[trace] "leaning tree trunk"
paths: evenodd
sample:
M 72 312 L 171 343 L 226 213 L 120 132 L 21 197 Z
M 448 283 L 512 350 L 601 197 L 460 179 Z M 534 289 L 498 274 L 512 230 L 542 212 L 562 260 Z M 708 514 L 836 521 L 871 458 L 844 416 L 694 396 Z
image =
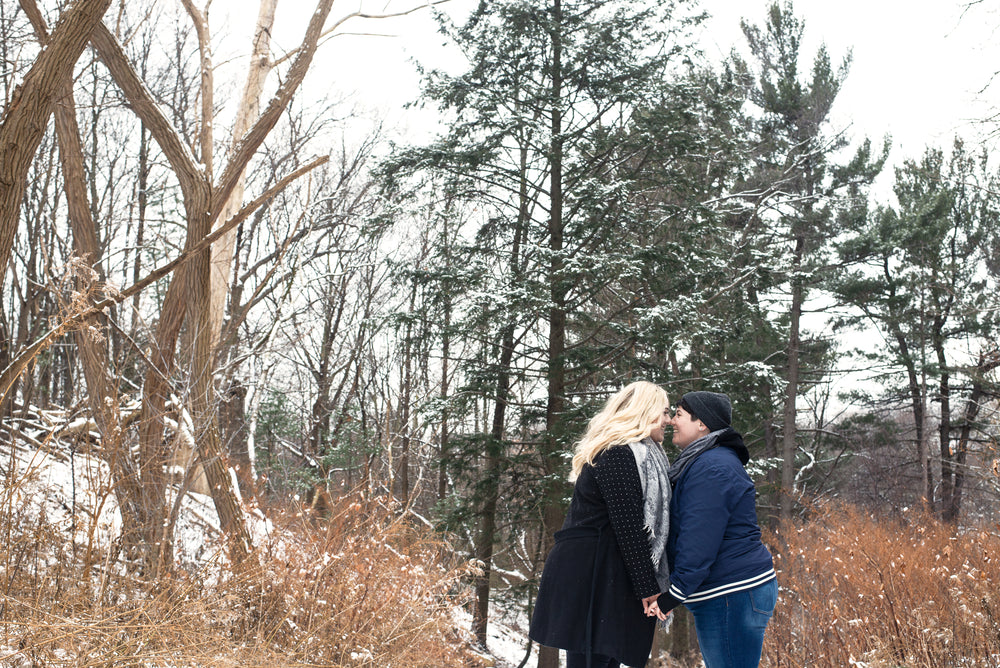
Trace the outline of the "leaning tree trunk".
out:
M 217 182 L 212 184 L 212 171 L 203 169 L 177 130 L 172 126 L 132 67 L 114 36 L 103 25 L 95 32 L 94 41 L 100 55 L 131 106 L 159 144 L 178 179 L 182 191 L 187 219 L 186 251 L 196 254 L 189 265 L 183 265 L 168 286 L 154 343 L 152 365 L 144 380 L 140 448 L 143 464 L 143 488 L 148 484 L 157 497 L 163 486 L 163 413 L 170 390 L 169 384 L 178 336 L 187 316 L 194 335 L 192 347 L 195 362 L 192 376 L 194 417 L 199 434 L 199 462 L 204 468 L 220 520 L 231 539 L 234 559 L 241 562 L 251 548 L 241 508 L 221 450 L 215 411 L 212 372 L 214 368 L 214 346 L 210 325 L 210 251 L 193 251 L 226 211 L 227 203 L 239 186 L 245 168 L 278 121 L 301 84 L 313 58 L 322 29 L 332 7 L 332 0 L 320 0 L 310 22 L 298 54 L 267 108 L 242 136 Z M 149 540 L 169 542 L 169 536 L 149 535 Z M 202 150 L 210 150 L 207 136 L 202 135 Z M 206 117 L 203 126 L 212 120 Z
M 0 163 L 0 284 L 3 284 L 18 225 L 20 205 L 26 190 L 26 175 L 47 127 L 47 121 L 53 109 L 53 101 L 71 75 L 74 67 L 95 28 L 110 4 L 110 0 L 78 0 L 64 11 L 45 48 L 41 51 L 5 109 L 0 127 L 0 152 L 4 156 Z M 8 389 L 1 387 L 0 395 Z
M 142 529 L 150 520 L 140 499 L 138 474 L 128 451 L 128 444 L 121 430 L 118 391 L 109 372 L 112 367 L 107 346 L 102 340 L 90 334 L 88 328 L 78 328 L 73 332 L 87 386 L 89 406 L 102 437 L 102 451 L 125 491 L 119 497 L 122 512 L 125 544 L 134 553 L 142 536 Z M 101 268 L 101 251 L 86 192 L 84 159 L 77 121 L 71 81 L 68 77 L 64 83 L 63 94 L 55 110 L 55 125 L 60 151 L 69 218 L 72 231 L 74 252 L 85 263 L 94 270 L 94 278 L 103 279 Z M 79 285 L 86 294 L 88 285 Z
M 142 543 L 143 529 L 148 523 L 147 509 L 140 499 L 138 474 L 129 453 L 120 425 L 117 392 L 108 372 L 111 366 L 106 346 L 84 328 L 75 328 L 74 335 L 86 381 L 90 408 L 102 437 L 103 451 L 121 490 L 119 496 L 123 519 L 123 531 L 127 553 L 135 556 Z M 57 89 L 57 99 L 54 109 L 55 126 L 60 155 L 69 220 L 73 235 L 74 253 L 94 271 L 94 278 L 100 278 L 101 251 L 88 199 L 82 146 L 76 115 L 70 70 L 63 75 Z M 21 4 L 43 46 L 50 47 L 53 39 L 34 0 L 21 0 Z M 86 294 L 95 281 L 89 278 L 78 282 L 78 287 Z

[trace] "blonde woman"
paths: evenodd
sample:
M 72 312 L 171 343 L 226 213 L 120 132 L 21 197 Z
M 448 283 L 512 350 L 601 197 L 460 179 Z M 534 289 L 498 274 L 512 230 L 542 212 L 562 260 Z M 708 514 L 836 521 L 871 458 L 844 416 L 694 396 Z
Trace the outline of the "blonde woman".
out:
M 576 447 L 570 479 L 576 482 L 571 503 L 563 528 L 555 534 L 555 544 L 546 561 L 529 632 L 531 638 L 541 644 L 567 651 L 567 668 L 617 668 L 621 665 L 644 667 L 651 648 L 656 619 L 667 619 L 656 607 L 656 598 L 669 587 L 669 570 L 665 553 L 669 519 L 670 484 L 667 475 L 670 465 L 660 445 L 670 418 L 667 392 L 653 383 L 641 381 L 628 385 L 612 396 L 589 424 L 588 429 Z

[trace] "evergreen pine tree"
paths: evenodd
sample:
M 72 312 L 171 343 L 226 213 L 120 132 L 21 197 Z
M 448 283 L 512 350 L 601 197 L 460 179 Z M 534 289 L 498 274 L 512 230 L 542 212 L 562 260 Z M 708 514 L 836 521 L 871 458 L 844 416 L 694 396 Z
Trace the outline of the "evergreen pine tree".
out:
M 783 365 L 777 370 L 782 382 L 781 414 L 780 425 L 780 448 L 772 446 L 782 460 L 780 516 L 788 518 L 793 510 L 798 444 L 798 403 L 804 389 L 820 380 L 826 371 L 820 364 L 830 343 L 810 336 L 803 330 L 802 318 L 810 293 L 820 287 L 829 268 L 829 245 L 835 233 L 835 212 L 840 206 L 852 207 L 884 164 L 888 149 L 873 158 L 869 142 L 862 142 L 853 159 L 845 165 L 836 165 L 832 156 L 849 145 L 846 136 L 831 127 L 830 113 L 849 69 L 849 55 L 836 70 L 824 45 L 816 52 L 809 75 L 800 75 L 803 22 L 795 16 L 791 1 L 771 4 L 764 27 L 742 23 L 752 58 L 746 67 L 756 78 L 749 97 L 754 106 L 755 165 L 747 180 L 746 191 L 755 203 L 744 224 L 753 237 L 749 242 L 758 254 L 757 261 L 769 264 L 769 281 L 762 286 L 750 284 L 746 295 L 758 312 L 762 331 L 780 331 L 783 338 Z M 769 323 L 772 300 L 786 305 L 786 316 Z M 772 426 L 764 431 L 770 439 L 779 436 Z
M 547 538 L 560 526 L 567 493 L 566 458 L 572 440 L 583 431 L 578 393 L 591 391 L 593 378 L 578 370 L 593 364 L 594 337 L 584 336 L 583 315 L 602 288 L 623 272 L 634 272 L 646 259 L 622 254 L 616 233 L 627 221 L 631 189 L 607 179 L 615 152 L 599 139 L 627 125 L 639 107 L 648 107 L 683 49 L 683 38 L 693 19 L 682 15 L 683 2 L 627 0 L 502 0 L 481 3 L 463 26 L 442 28 L 466 56 L 470 67 L 454 77 L 437 71 L 428 75 L 425 100 L 438 105 L 449 120 L 448 130 L 434 144 L 398 153 L 388 171 L 397 177 L 427 170 L 453 178 L 459 197 L 480 207 L 482 220 L 475 238 L 475 259 L 482 272 L 477 290 L 455 303 L 457 328 L 482 342 L 482 354 L 468 356 L 463 370 L 468 384 L 493 406 L 482 445 L 476 500 L 479 516 L 475 553 L 485 568 L 479 583 L 474 628 L 479 640 L 485 642 L 493 548 L 497 541 L 498 489 L 513 476 L 534 480 L 536 510 Z M 553 660 L 543 651 L 542 664 Z
M 887 206 L 851 223 L 838 248 L 841 259 L 852 269 L 834 283 L 837 295 L 855 311 L 842 322 L 846 326 L 872 325 L 886 344 L 863 352 L 886 371 L 876 379 L 894 396 L 904 400 L 912 416 L 919 475 L 918 494 L 947 521 L 958 520 L 970 434 L 982 426 L 976 423 L 980 401 L 988 394 L 985 375 L 996 366 L 994 352 L 998 325 L 991 299 L 996 290 L 996 274 L 989 271 L 991 253 L 998 231 L 997 175 L 989 170 L 986 152 L 978 157 L 969 154 L 961 140 L 955 141 L 949 158 L 939 149 L 928 149 L 920 160 L 908 160 L 896 170 L 894 192 L 899 206 Z M 937 462 L 940 496 L 936 495 L 932 423 L 933 404 L 937 404 Z

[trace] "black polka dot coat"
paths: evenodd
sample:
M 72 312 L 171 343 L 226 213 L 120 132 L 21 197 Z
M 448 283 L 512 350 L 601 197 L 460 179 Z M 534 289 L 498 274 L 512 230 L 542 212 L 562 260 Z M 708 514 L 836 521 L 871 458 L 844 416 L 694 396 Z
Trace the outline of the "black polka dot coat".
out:
M 562 529 L 555 534 L 555 544 L 546 561 L 528 635 L 540 644 L 577 652 L 588 651 L 613 657 L 627 666 L 644 667 L 651 649 L 655 620 L 643 614 L 642 599 L 659 593 L 643 519 L 643 491 L 635 459 L 629 446 L 610 447 L 597 457 L 593 466 L 585 465 L 576 482 L 570 507 Z

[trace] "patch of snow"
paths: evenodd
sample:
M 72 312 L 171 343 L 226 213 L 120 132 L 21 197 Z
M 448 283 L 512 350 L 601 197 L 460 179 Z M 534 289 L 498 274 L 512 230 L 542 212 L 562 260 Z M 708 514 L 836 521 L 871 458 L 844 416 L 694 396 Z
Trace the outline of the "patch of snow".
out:
M 486 651 L 495 661 L 495 668 L 517 668 L 524 659 L 528 642 L 527 634 L 528 620 L 524 609 L 515 609 L 501 599 L 491 600 L 490 610 L 491 614 L 487 630 L 487 644 Z M 456 608 L 453 613 L 456 625 L 471 636 L 472 614 L 461 608 Z M 531 656 L 524 667 L 529 668 L 537 665 L 538 644 L 532 643 L 530 652 Z

